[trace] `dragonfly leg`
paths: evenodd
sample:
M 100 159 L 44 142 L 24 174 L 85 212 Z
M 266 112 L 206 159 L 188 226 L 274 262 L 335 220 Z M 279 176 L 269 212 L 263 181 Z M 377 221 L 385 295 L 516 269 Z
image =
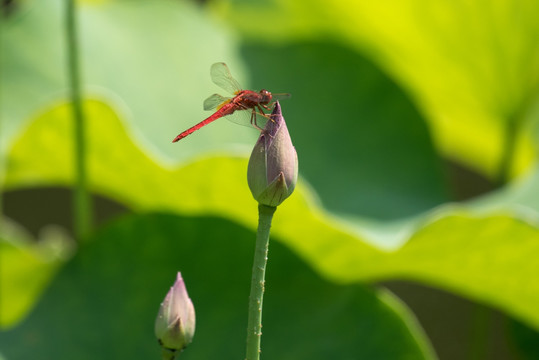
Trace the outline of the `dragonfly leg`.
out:
M 257 125 L 259 124 L 256 123 L 256 110 L 257 109 L 253 108 L 251 115 L 250 123 L 261 132 L 265 131 Z
M 266 109 L 270 110 L 272 109 L 267 106 L 262 104 L 257 104 L 258 110 L 259 110 L 261 115 L 269 119 L 270 121 L 275 122 L 273 119 L 273 115 L 271 114 L 265 114 L 262 109 L 262 107 L 266 108 Z
M 267 105 L 263 105 L 262 103 L 262 105 L 265 109 L 271 112 L 272 112 L 274 105 L 275 107 L 276 102 L 272 102 Z M 273 121 L 272 117 L 273 117 L 271 113 L 269 116 L 269 118 L 272 122 Z M 266 117 L 268 117 L 267 115 Z
M 276 103 L 276 101 L 274 101 L 270 102 L 270 103 L 266 105 L 262 105 L 263 107 L 269 111 L 272 111 Z

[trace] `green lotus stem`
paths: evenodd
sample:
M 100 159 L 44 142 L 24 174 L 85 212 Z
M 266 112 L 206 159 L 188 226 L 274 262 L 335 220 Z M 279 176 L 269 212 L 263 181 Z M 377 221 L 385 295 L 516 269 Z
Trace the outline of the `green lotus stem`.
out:
M 76 7 L 75 0 L 66 0 L 65 18 L 66 24 L 66 35 L 68 76 L 70 95 L 74 125 L 74 137 L 75 181 L 73 198 L 74 218 L 74 229 L 77 240 L 81 241 L 84 237 L 91 230 L 92 216 L 92 211 L 90 197 L 87 184 L 86 146 L 85 127 L 85 119 L 81 96 L 81 86 L 79 64 L 79 50 L 77 44 L 77 30 Z
M 277 208 L 259 204 L 259 220 L 254 258 L 252 272 L 251 286 L 249 302 L 246 353 L 246 360 L 258 360 L 260 357 L 261 327 L 263 299 L 266 267 L 268 251 L 269 237 L 272 218 L 274 213 Z
M 535 103 L 536 98 L 539 93 L 539 83 L 538 83 L 528 90 L 527 95 L 522 99 L 520 103 L 509 116 L 507 119 L 502 147 L 502 151 L 497 176 L 495 180 L 497 185 L 500 187 L 504 186 L 511 180 L 511 172 L 513 168 L 517 149 L 518 136 L 525 124 L 526 119 L 531 109 Z
M 4 184 L 5 170 L 6 172 L 4 158 L 6 149 L 4 145 L 1 141 L 3 140 L 0 138 L 0 220 L 3 216 L 3 194 Z M 0 36 L 3 36 L 4 27 L 6 22 L 0 21 Z M 1 116 L 2 114 L 0 113 L 0 134 L 2 134 L 3 123 L 4 119 Z M 0 63 L 0 79 L 4 74 L 4 70 Z M 0 96 L 0 107 L 3 106 L 3 100 Z M 0 91 L 0 95 L 3 93 Z

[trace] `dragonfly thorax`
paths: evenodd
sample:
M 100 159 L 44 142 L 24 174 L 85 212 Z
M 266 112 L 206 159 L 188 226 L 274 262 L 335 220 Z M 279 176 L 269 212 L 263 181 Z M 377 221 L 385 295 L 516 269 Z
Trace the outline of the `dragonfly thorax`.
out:
M 235 103 L 241 104 L 241 107 L 253 109 L 258 105 L 264 105 L 269 104 L 272 100 L 272 94 L 264 89 L 258 92 L 249 90 L 242 90 L 232 101 Z

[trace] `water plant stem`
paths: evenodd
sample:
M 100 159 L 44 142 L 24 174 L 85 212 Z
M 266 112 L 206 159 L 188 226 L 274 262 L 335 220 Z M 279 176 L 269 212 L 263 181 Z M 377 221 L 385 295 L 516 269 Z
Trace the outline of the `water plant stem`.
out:
M 508 117 L 506 124 L 502 146 L 502 151 L 498 171 L 494 180 L 497 187 L 502 187 L 508 184 L 511 179 L 511 174 L 513 170 L 517 149 L 518 136 L 525 121 L 526 116 L 535 97 L 528 95 L 522 102 Z M 480 304 L 476 304 L 472 318 L 471 331 L 471 340 L 468 359 L 473 360 L 478 360 L 487 359 L 489 354 L 490 339 L 494 313 L 492 309 L 486 307 Z M 538 89 L 536 89 L 529 94 L 536 94 Z
M 259 221 L 257 233 L 255 251 L 253 263 L 248 315 L 246 354 L 246 360 L 258 360 L 260 357 L 261 327 L 263 300 L 265 281 L 265 274 L 267 261 L 269 238 L 271 223 L 276 207 L 259 204 Z
M 92 220 L 92 208 L 87 183 L 86 145 L 85 126 L 85 116 L 82 103 L 81 90 L 79 50 L 77 42 L 78 36 L 77 29 L 76 6 L 76 0 L 66 0 L 66 9 L 65 9 L 67 57 L 69 89 L 74 127 L 74 162 L 75 179 L 73 199 L 74 219 L 74 230 L 77 240 L 80 241 L 90 232 Z
M 0 110 L 0 222 L 3 217 L 3 194 L 5 174 L 6 170 L 5 165 L 5 158 L 7 149 L 4 143 L 2 137 L 3 123 L 4 119 Z M 0 39 L 2 39 L 5 23 L 5 21 L 0 21 Z M 3 103 L 2 92 L 5 89 L 0 89 L 0 109 L 4 108 L 3 107 Z M 0 53 L 7 50 L 4 47 L 4 42 L 0 40 Z M 4 70 L 2 65 L 0 62 L 0 79 L 4 74 Z M 1 16 L 6 14 L 0 13 L 0 17 Z

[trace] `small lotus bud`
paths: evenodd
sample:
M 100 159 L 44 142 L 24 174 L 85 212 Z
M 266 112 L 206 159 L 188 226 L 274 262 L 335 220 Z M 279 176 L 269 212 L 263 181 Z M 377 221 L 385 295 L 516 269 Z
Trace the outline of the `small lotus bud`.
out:
M 181 273 L 178 272 L 177 278 L 174 284 L 169 291 L 160 307 L 158 315 L 155 324 L 155 333 L 159 343 L 162 348 L 163 360 L 171 360 L 188 345 L 191 343 L 195 330 L 195 316 L 194 307 L 191 300 L 188 295 Z
M 275 207 L 282 203 L 293 191 L 297 182 L 298 170 L 298 161 L 296 151 L 293 145 L 285 122 L 281 112 L 280 104 L 277 102 L 272 112 L 271 119 L 267 122 L 264 130 L 261 134 L 252 152 L 248 166 L 248 183 L 251 191 L 254 197 L 260 204 Z

